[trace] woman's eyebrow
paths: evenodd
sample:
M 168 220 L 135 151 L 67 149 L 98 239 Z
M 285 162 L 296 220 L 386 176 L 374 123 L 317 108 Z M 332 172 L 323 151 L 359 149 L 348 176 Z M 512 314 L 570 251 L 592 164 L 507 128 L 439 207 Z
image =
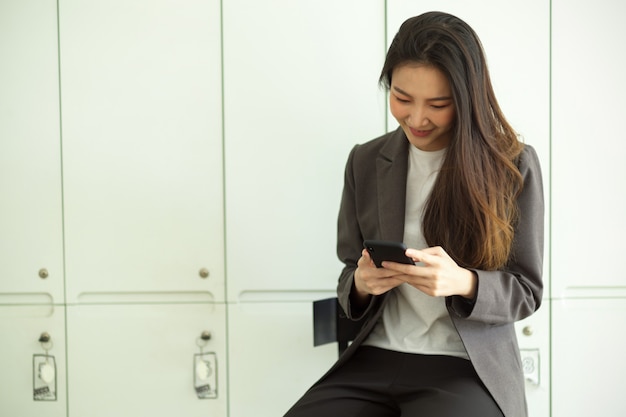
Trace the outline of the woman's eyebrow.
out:
M 406 96 L 411 97 L 411 95 L 403 90 L 396 86 L 393 86 L 393 89 L 399 93 Z
M 449 96 L 442 96 L 440 97 L 436 97 L 427 99 L 427 101 L 441 101 L 450 100 L 453 98 Z
M 442 96 L 438 97 L 428 98 L 427 101 L 439 101 L 450 100 L 453 98 L 450 96 Z M 396 86 L 393 86 L 393 89 L 397 92 L 408 97 L 412 97 L 411 95 L 400 88 Z

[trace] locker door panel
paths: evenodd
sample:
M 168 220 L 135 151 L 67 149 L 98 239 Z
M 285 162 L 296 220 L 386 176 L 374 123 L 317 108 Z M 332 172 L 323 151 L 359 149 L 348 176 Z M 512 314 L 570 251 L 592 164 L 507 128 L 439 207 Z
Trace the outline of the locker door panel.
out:
M 121 305 L 88 305 L 68 307 L 68 344 L 71 348 L 68 368 L 70 405 L 69 416 L 74 417 L 90 416 L 95 417 L 151 415 L 225 416 L 227 392 L 225 308 L 223 304 L 163 304 Z M 210 369 L 217 375 L 217 398 L 198 399 L 195 388 L 195 354 L 215 352 L 218 364 Z M 204 343 L 200 337 L 204 331 L 210 332 L 210 339 Z
M 623 400 L 626 366 L 623 356 L 626 351 L 626 340 L 623 336 L 622 328 L 626 320 L 626 298 L 600 298 L 596 299 L 582 299 L 554 300 L 552 311 L 552 343 L 553 347 L 552 366 L 552 417 L 562 417 L 592 415 L 615 417 L 626 415 L 626 405 Z
M 626 3 L 607 0 L 596 2 L 573 2 L 557 0 L 552 2 L 553 16 L 552 46 L 553 68 L 552 86 L 553 96 L 553 210 L 554 214 L 553 227 L 553 297 L 626 296 L 626 276 L 622 264 L 624 246 L 621 242 L 626 232 L 626 195 L 625 190 L 626 166 L 623 155 L 624 139 L 619 126 L 626 109 L 623 98 L 626 93 L 626 81 L 623 75 L 626 59 L 624 48 L 615 48 L 616 40 L 626 39 L 626 28 L 622 22 L 626 9 Z M 591 271 L 581 266 L 588 264 L 590 260 L 596 260 Z
M 2 334 L 2 347 L 0 355 L 0 362 L 2 369 L 0 376 L 0 401 L 2 414 L 8 416 L 37 416 L 66 417 L 67 397 L 66 388 L 66 371 L 65 318 L 64 309 L 49 305 L 32 305 L 10 306 L 0 306 L 0 334 Z M 38 340 L 45 331 L 50 337 L 50 341 L 44 346 Z M 47 378 L 45 383 L 41 380 L 42 369 Z M 51 357 L 44 361 L 40 360 L 44 354 Z M 53 368 L 40 367 L 47 362 Z
M 310 291 L 334 288 L 340 267 L 335 254 L 337 216 L 346 160 L 353 145 L 375 138 L 384 132 L 385 100 L 378 87 L 378 78 L 384 55 L 384 1 L 340 1 L 325 0 L 313 2 L 233 0 L 224 3 L 224 83 L 226 196 L 229 287 L 229 301 L 237 301 L 242 292 L 283 290 Z
M 68 302 L 98 302 L 108 294 L 113 294 L 107 301 L 115 302 L 117 294 L 150 293 L 153 301 L 166 293 L 178 292 L 183 301 L 189 301 L 188 293 L 204 294 L 203 301 L 224 300 L 224 288 L 220 26 L 220 2 L 216 0 L 198 0 L 185 3 L 184 7 L 174 0 L 147 2 L 137 0 L 84 2 L 73 0 L 60 0 L 60 13 L 63 104 L 65 205 Z
M 313 345 L 312 302 L 294 302 L 272 303 L 259 302 L 235 304 L 229 305 L 229 366 L 231 391 L 230 396 L 230 417 L 246 417 L 251 416 L 270 417 L 283 415 L 308 388 L 327 371 L 337 358 L 338 353 L 336 343 L 315 347 Z
M 46 301 L 63 302 L 63 275 L 60 147 L 58 57 L 56 1 L 11 0 L 0 2 L 0 115 L 0 293 L 20 295 L 16 303 L 35 302 L 43 296 Z M 40 278 L 39 270 L 47 271 L 45 278 Z

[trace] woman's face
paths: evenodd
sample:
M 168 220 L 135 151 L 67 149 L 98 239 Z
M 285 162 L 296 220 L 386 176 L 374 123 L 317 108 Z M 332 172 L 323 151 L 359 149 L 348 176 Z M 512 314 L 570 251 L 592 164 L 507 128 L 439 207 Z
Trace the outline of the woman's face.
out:
M 447 147 L 450 143 L 455 116 L 455 109 L 448 80 L 442 72 L 434 67 L 421 64 L 409 63 L 397 67 L 393 70 L 390 91 L 390 111 L 402 128 L 411 144 L 424 151 L 436 151 Z

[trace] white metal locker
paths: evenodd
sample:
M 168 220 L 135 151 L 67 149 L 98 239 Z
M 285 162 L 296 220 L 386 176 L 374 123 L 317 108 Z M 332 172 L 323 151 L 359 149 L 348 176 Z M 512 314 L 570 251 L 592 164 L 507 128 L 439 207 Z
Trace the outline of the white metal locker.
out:
M 67 296 L 70 303 L 117 302 L 119 294 L 136 299 L 132 294 L 150 293 L 155 301 L 169 301 L 173 292 L 180 300 L 216 302 L 224 300 L 224 256 L 221 101 L 220 0 L 197 0 L 181 3 L 173 0 L 145 1 L 91 1 L 61 0 L 59 4 L 63 117 L 64 202 L 66 240 Z
M 305 391 L 327 371 L 338 357 L 337 343 L 313 347 L 312 302 L 302 302 L 274 302 L 242 303 L 229 305 L 230 411 L 229 417 L 268 416 L 282 416 L 300 397 Z
M 334 289 L 341 266 L 335 255 L 336 223 L 346 158 L 353 145 L 373 138 L 385 132 L 385 102 L 377 82 L 384 55 L 384 1 L 318 1 L 314 2 L 231 0 L 224 2 L 224 67 L 225 169 L 227 228 L 228 301 L 233 302 L 252 299 L 269 300 L 281 291 L 285 299 L 303 299 L 302 292 Z
M 67 314 L 69 359 L 68 368 L 69 417 L 109 417 L 114 415 L 119 417 L 184 415 L 189 417 L 226 416 L 228 379 L 227 366 L 225 312 L 225 304 L 145 304 L 90 305 L 69 306 Z M 198 377 L 196 355 L 215 353 L 209 369 L 205 369 L 204 380 Z M 210 385 L 210 391 L 216 393 L 206 398 L 200 398 L 195 389 Z M 204 342 L 201 335 L 207 331 L 211 337 Z
M 65 313 L 63 307 L 43 304 L 39 305 L 0 305 L 0 334 L 2 334 L 2 346 L 0 350 L 0 364 L 2 371 L 0 378 L 0 400 L 2 415 L 11 416 L 34 416 L 43 415 L 53 417 L 65 417 L 67 408 L 66 371 Z M 49 335 L 49 341 L 44 344 L 38 341 L 45 332 Z
M 0 406 L 3 415 L 25 416 L 30 415 L 65 416 L 67 401 L 65 363 L 64 289 L 59 110 L 57 19 L 55 1 L 14 0 L 0 2 L 0 125 L 0 332 L 2 339 L 0 350 Z M 52 338 L 44 347 L 38 340 L 45 332 Z
M 553 224 L 552 336 L 553 358 L 552 416 L 594 415 L 623 416 L 626 412 L 622 397 L 626 368 L 623 356 L 626 346 L 621 330 L 626 319 L 626 274 L 623 267 L 623 241 L 626 230 L 624 214 L 626 210 L 626 168 L 623 161 L 624 137 L 620 124 L 626 109 L 623 98 L 626 93 L 623 69 L 626 64 L 626 51 L 617 45 L 626 37 L 626 30 L 622 21 L 626 11 L 626 4 L 610 0 L 575 2 L 553 0 L 552 59 Z
M 0 292 L 7 303 L 62 303 L 64 299 L 63 288 L 63 254 L 59 109 L 57 19 L 55 1 L 10 0 L 0 2 L 0 134 Z
M 626 340 L 623 336 L 623 329 L 626 316 L 626 298 L 571 299 L 554 300 L 552 311 L 553 322 L 552 331 L 552 417 L 563 417 L 597 415 L 612 417 L 620 417 L 626 415 L 626 404 L 623 400 L 623 389 L 626 383 L 626 362 L 623 356 L 626 349 Z
M 553 236 L 553 297 L 593 297 L 604 294 L 607 289 L 612 296 L 626 297 L 626 273 L 623 267 L 623 241 L 626 234 L 626 165 L 624 161 L 625 142 L 620 123 L 626 112 L 626 81 L 623 75 L 626 64 L 626 50 L 615 45 L 626 38 L 626 28 L 622 22 L 626 12 L 626 3 L 608 0 L 577 2 L 557 0 L 552 2 L 553 14 L 552 48 L 553 66 L 552 89 L 553 113 Z

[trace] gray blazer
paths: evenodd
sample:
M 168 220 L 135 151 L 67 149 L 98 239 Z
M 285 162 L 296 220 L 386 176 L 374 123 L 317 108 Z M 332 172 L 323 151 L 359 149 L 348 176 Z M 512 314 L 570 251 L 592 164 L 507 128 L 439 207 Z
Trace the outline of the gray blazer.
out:
M 506 268 L 496 271 L 475 270 L 478 276 L 477 296 L 473 305 L 459 296 L 446 297 L 447 308 L 477 373 L 500 407 L 506 417 L 527 417 L 524 381 L 514 323 L 531 315 L 539 308 L 542 298 L 542 282 L 544 210 L 542 178 L 538 159 L 533 147 L 526 145 L 517 164 L 524 179 L 524 187 L 518 199 L 520 217 L 516 228 L 511 257 Z M 402 241 L 404 231 L 406 184 L 408 165 L 408 141 L 402 130 L 398 130 L 353 148 L 347 161 L 344 187 L 339 215 L 337 252 L 340 259 L 345 265 L 338 282 L 338 298 L 347 316 L 354 320 L 364 320 L 364 325 L 354 341 L 331 369 L 329 373 L 347 361 L 371 331 L 382 313 L 387 299 L 386 294 L 373 297 L 367 309 L 358 311 L 351 307 L 349 298 L 357 262 L 361 255 L 364 239 L 376 239 Z

